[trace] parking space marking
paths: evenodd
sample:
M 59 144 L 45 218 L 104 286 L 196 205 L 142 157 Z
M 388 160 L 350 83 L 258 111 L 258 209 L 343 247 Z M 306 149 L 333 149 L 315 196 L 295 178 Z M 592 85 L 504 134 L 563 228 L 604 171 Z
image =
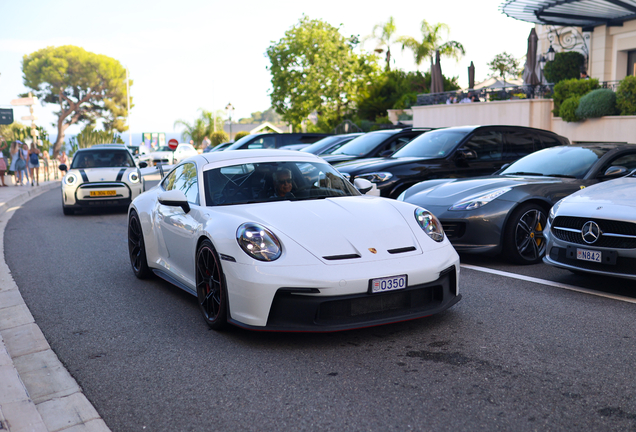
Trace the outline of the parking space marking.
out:
M 473 270 L 502 276 L 531 282 L 563 289 L 597 296 L 630 303 L 636 304 L 636 299 L 633 298 L 605 293 L 589 289 L 561 283 L 548 280 L 531 277 L 503 271 L 467 264 L 460 264 L 461 267 Z

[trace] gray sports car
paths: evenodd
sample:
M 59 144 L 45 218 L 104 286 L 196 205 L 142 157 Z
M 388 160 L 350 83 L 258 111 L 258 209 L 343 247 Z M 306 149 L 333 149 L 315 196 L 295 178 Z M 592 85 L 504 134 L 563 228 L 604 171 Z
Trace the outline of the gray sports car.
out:
M 590 144 L 553 147 L 536 152 L 520 159 L 491 176 L 465 179 L 441 179 L 422 182 L 406 190 L 398 199 L 424 207 L 440 219 L 447 236 L 458 252 L 496 255 L 503 252 L 507 259 L 520 264 L 532 264 L 540 262 L 546 250 L 544 231 L 549 210 L 559 200 L 581 189 L 599 182 L 624 176 L 636 166 L 636 145 L 602 144 Z

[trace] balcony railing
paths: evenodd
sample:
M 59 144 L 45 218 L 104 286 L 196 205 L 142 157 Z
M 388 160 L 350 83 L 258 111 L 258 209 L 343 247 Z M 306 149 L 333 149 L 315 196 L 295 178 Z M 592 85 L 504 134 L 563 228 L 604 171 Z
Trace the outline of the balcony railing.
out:
M 443 104 L 449 103 L 450 97 L 454 98 L 453 103 L 461 103 L 469 100 L 472 102 L 484 102 L 499 101 L 521 99 L 547 99 L 552 98 L 554 88 L 554 84 L 532 86 L 530 85 L 512 85 L 495 88 L 487 88 L 468 90 L 469 91 L 458 90 L 439 93 L 420 94 L 417 98 L 416 106 Z M 602 88 L 607 88 L 616 91 L 620 81 L 607 81 L 599 83 Z

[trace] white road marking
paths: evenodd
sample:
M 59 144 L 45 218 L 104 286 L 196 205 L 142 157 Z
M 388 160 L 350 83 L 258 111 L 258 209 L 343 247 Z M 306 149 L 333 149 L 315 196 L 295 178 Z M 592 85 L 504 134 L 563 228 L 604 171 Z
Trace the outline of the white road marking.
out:
M 467 264 L 460 264 L 461 267 L 473 270 L 502 276 L 531 282 L 563 289 L 597 296 L 611 299 L 636 304 L 636 299 L 623 296 L 610 294 L 562 283 L 517 274 L 493 269 Z

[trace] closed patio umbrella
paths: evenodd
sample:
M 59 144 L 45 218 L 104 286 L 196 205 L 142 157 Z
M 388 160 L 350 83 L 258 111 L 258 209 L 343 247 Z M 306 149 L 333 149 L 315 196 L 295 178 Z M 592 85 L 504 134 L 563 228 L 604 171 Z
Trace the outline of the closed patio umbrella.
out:
M 475 84 L 475 68 L 473 62 L 472 60 L 468 69 L 469 84 L 468 88 L 470 89 L 473 89 Z
M 534 28 L 533 27 L 528 38 L 528 50 L 526 56 L 526 62 L 524 70 L 522 75 L 524 84 L 534 86 L 540 84 L 540 80 L 536 71 L 538 66 L 537 61 L 537 55 L 538 37 Z
M 436 51 L 435 64 L 431 58 L 431 88 L 430 93 L 440 93 L 444 91 L 443 84 L 443 78 L 441 70 L 440 59 L 440 55 L 439 51 Z

